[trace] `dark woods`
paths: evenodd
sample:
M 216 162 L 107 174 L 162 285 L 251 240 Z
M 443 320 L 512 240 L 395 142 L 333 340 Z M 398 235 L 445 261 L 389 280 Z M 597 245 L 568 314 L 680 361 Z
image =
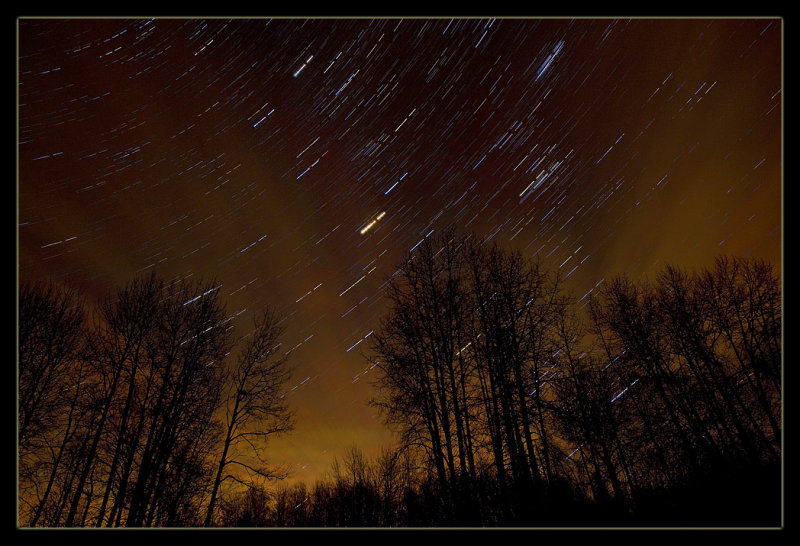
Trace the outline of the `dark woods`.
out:
M 154 275 L 137 278 L 103 302 L 91 317 L 75 293 L 44 284 L 24 285 L 19 294 L 19 401 L 18 460 L 19 524 L 23 526 L 177 526 L 198 525 L 213 522 L 215 502 L 221 486 L 234 482 L 250 485 L 277 474 L 260 459 L 265 436 L 290 430 L 292 421 L 280 387 L 290 374 L 284 359 L 276 357 L 281 330 L 277 315 L 267 312 L 257 317 L 252 331 L 234 344 L 231 322 L 218 298 L 218 286 L 180 280 L 169 284 Z
M 423 243 L 386 284 L 392 311 L 373 340 L 374 357 L 381 372 L 375 403 L 401 435 L 402 443 L 424 459 L 429 471 L 421 497 L 427 505 L 422 523 L 432 525 L 713 525 L 780 525 L 781 391 L 781 284 L 768 263 L 719 257 L 710 269 L 691 273 L 667 266 L 652 283 L 634 282 L 622 276 L 605 283 L 578 304 L 563 293 L 558 276 L 514 252 L 452 233 Z
M 377 394 L 372 401 L 398 436 L 398 445 L 369 460 L 355 445 L 317 484 L 270 487 L 265 480 L 285 475 L 261 460 L 264 438 L 291 430 L 291 414 L 280 392 L 290 372 L 279 355 L 280 318 L 268 313 L 257 320 L 251 333 L 233 344 L 230 325 L 213 285 L 167 284 L 153 276 L 135 280 L 102 306 L 90 326 L 76 295 L 41 285 L 21 287 L 19 331 L 19 522 L 25 526 L 547 526 L 781 526 L 781 398 L 782 332 L 780 280 L 769 264 L 755 260 L 718 258 L 706 269 L 690 272 L 667 266 L 650 283 L 621 276 L 601 283 L 579 302 L 566 293 L 557 274 L 515 252 L 452 232 L 424 240 L 383 285 L 389 307 L 368 353 Z

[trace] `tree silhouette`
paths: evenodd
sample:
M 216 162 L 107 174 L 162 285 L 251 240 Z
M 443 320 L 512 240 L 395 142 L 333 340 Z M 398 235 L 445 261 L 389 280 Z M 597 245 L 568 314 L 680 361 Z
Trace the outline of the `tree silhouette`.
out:
M 19 295 L 18 348 L 18 462 L 20 498 L 25 512 L 30 511 L 30 520 L 35 525 L 45 510 L 64 464 L 69 458 L 69 448 L 84 415 L 83 396 L 86 392 L 87 370 L 80 356 L 86 340 L 87 328 L 82 301 L 73 289 L 62 289 L 51 283 L 22 284 Z M 33 503 L 27 500 L 35 495 L 43 481 L 40 497 Z
M 372 348 L 381 374 L 376 384 L 380 391 L 373 403 L 383 410 L 389 424 L 399 427 L 405 444 L 426 451 L 445 502 L 442 506 L 445 521 L 474 521 L 488 500 L 487 492 L 479 486 L 478 467 L 485 469 L 491 460 L 499 489 L 500 502 L 506 518 L 529 510 L 538 501 L 531 492 L 556 477 L 555 448 L 551 434 L 550 390 L 548 374 L 553 373 L 551 355 L 558 349 L 551 331 L 566 307 L 557 279 L 520 255 L 450 230 L 426 240 L 402 262 L 385 287 L 391 313 L 374 336 Z
M 266 462 L 264 450 L 270 436 L 291 431 L 295 419 L 283 392 L 292 371 L 281 349 L 282 318 L 270 307 L 254 317 L 253 327 L 235 342 L 233 318 L 225 313 L 217 282 L 164 281 L 154 273 L 136 277 L 92 309 L 72 290 L 46 283 L 24 284 L 19 293 L 18 418 L 19 521 L 30 526 L 358 526 L 683 525 L 774 525 L 779 522 L 782 444 L 782 317 L 780 280 L 770 265 L 760 260 L 719 257 L 710 267 L 692 271 L 666 265 L 650 280 L 621 275 L 608 281 L 582 305 L 563 292 L 559 276 L 515 251 L 451 230 L 427 239 L 404 259 L 384 286 L 389 308 L 366 356 L 377 370 L 375 404 L 400 442 L 371 460 L 355 445 L 333 464 L 329 475 L 309 488 L 301 482 L 270 491 L 264 480 L 286 474 Z
M 90 327 L 84 325 L 82 304 L 71 291 L 62 292 L 51 284 L 20 287 L 19 403 L 20 519 L 30 526 L 167 526 L 197 524 L 207 510 L 219 458 L 218 443 L 225 433 L 215 418 L 227 376 L 224 364 L 232 348 L 232 317 L 227 316 L 218 294 L 219 283 L 177 279 L 168 283 L 153 273 L 135 278 L 99 304 Z M 287 421 L 278 415 L 286 402 L 280 398 L 280 382 L 286 379 L 283 360 L 274 368 L 262 360 L 275 349 L 275 319 L 264 318 L 241 353 L 240 366 L 238 399 L 240 404 L 228 444 L 250 440 L 286 428 Z M 242 428 L 251 420 L 274 429 Z M 228 454 L 224 466 L 243 462 Z
M 611 517 L 624 522 L 648 512 L 655 496 L 684 495 L 706 483 L 702 496 L 724 505 L 731 501 L 713 495 L 711 485 L 754 468 L 772 468 L 780 460 L 781 324 L 779 281 L 769 265 L 759 260 L 717 258 L 713 267 L 690 273 L 670 265 L 659 271 L 654 282 L 617 276 L 589 299 L 584 318 L 561 288 L 559 278 L 519 254 L 473 237 L 459 237 L 452 231 L 428 238 L 401 262 L 384 286 L 390 310 L 373 339 L 371 358 L 380 372 L 374 404 L 383 411 L 387 424 L 399 430 L 403 447 L 426 454 L 431 472 L 408 502 L 417 503 L 435 489 L 444 525 L 468 521 L 519 523 L 560 517 L 552 512 L 558 502 L 579 503 L 584 494 Z M 464 517 L 476 508 L 478 517 Z
M 254 319 L 254 329 L 247 337 L 233 368 L 229 372 L 229 380 L 223 406 L 225 410 L 225 433 L 204 524 L 208 527 L 212 522 L 217 495 L 222 482 L 229 479 L 249 485 L 253 478 L 244 479 L 240 477 L 240 471 L 264 478 L 285 476 L 285 471 L 265 466 L 260 456 L 268 437 L 290 431 L 293 427 L 293 415 L 284 396 L 284 386 L 291 373 L 286 356 L 277 356 L 280 346 L 279 339 L 283 332 L 278 314 L 273 310 L 265 310 Z M 242 452 L 242 444 L 259 460 L 258 466 L 248 463 Z M 239 467 L 231 472 L 227 470 L 233 466 Z
M 19 353 L 18 440 L 21 452 L 26 452 L 32 442 L 32 438 L 39 435 L 51 425 L 46 420 L 59 413 L 65 402 L 63 392 L 68 386 L 63 383 L 68 376 L 68 368 L 80 352 L 85 338 L 85 318 L 81 303 L 75 291 L 70 289 L 63 292 L 51 283 L 24 284 L 20 290 L 18 331 Z
M 458 517 L 454 512 L 458 503 L 469 505 L 477 502 L 472 484 L 475 480 L 475 450 L 472 417 L 474 410 L 474 363 L 467 359 L 463 349 L 469 344 L 468 316 L 470 304 L 466 290 L 466 270 L 463 250 L 464 240 L 455 238 L 452 231 L 440 237 L 425 240 L 399 267 L 397 272 L 387 282 L 386 293 L 393 311 L 373 337 L 373 350 L 378 358 L 377 366 L 382 372 L 378 384 L 381 395 L 372 402 L 385 410 L 388 422 L 399 426 L 404 444 L 417 446 L 425 451 L 437 476 L 438 486 L 446 501 L 443 507 L 449 520 Z

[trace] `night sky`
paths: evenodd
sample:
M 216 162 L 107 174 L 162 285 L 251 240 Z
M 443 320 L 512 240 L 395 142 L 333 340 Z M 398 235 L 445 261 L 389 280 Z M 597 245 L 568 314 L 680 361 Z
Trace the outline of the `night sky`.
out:
M 371 456 L 393 439 L 367 401 L 372 394 L 368 340 L 387 310 L 380 288 L 404 253 L 449 225 L 516 248 L 561 271 L 577 301 L 618 272 L 640 279 L 669 263 L 691 268 L 709 265 L 717 254 L 764 258 L 782 268 L 782 21 L 778 19 L 373 19 L 22 19 L 18 20 L 18 135 L 17 222 L 19 283 L 47 276 L 83 289 L 90 298 L 104 296 L 152 267 L 165 278 L 217 278 L 220 296 L 244 333 L 253 311 L 272 304 L 287 316 L 284 346 L 297 370 L 288 389 L 298 422 L 292 435 L 272 442 L 268 457 L 291 464 L 295 479 L 311 484 L 354 444 Z

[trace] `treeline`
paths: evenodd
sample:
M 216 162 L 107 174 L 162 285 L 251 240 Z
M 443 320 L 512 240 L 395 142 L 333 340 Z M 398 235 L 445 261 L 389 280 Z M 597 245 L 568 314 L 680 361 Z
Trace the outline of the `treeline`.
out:
M 650 281 L 633 281 L 623 274 L 598 286 L 579 302 L 566 293 L 557 274 L 516 252 L 451 232 L 428 239 L 406 258 L 383 287 L 390 306 L 366 356 L 377 374 L 375 404 L 398 435 L 400 444 L 369 461 L 356 446 L 334 464 L 328 476 L 310 487 L 302 482 L 272 490 L 253 488 L 226 499 L 221 506 L 221 520 L 228 526 L 366 526 L 370 527 L 483 526 L 698 526 L 781 526 L 781 288 L 772 266 L 760 260 L 717 258 L 709 268 L 689 272 L 667 265 Z
M 271 487 L 267 480 L 287 474 L 261 460 L 266 438 L 292 429 L 292 416 L 282 392 L 290 370 L 280 352 L 281 319 L 273 313 L 260 314 L 250 332 L 234 342 L 231 316 L 225 314 L 215 283 L 165 282 L 154 275 L 135 279 L 91 314 L 73 293 L 42 284 L 21 286 L 19 330 L 19 523 L 28 526 L 472 526 L 781 526 L 782 456 L 782 329 L 780 280 L 770 264 L 760 260 L 718 257 L 709 267 L 691 272 L 667 265 L 650 282 L 621 275 L 599 284 L 578 301 L 565 291 L 560 275 L 518 252 L 450 231 L 419 244 L 384 284 L 388 312 L 372 336 L 369 354 L 376 394 L 372 402 L 398 436 L 398 444 L 369 461 L 355 445 L 318 483 Z
M 584 498 L 603 522 L 657 521 L 661 524 L 683 522 L 741 524 L 759 519 L 764 513 L 779 517 L 780 483 L 776 478 L 781 454 L 781 288 L 772 266 L 759 260 L 717 258 L 710 268 L 691 273 L 668 265 L 650 283 L 617 276 L 578 303 L 564 292 L 559 275 L 511 250 L 452 232 L 427 240 L 405 260 L 385 286 L 391 312 L 372 338 L 373 357 L 380 372 L 376 404 L 401 435 L 402 444 L 423 454 L 431 471 L 427 481 L 441 499 L 436 523 L 459 525 L 525 525 L 577 520 Z
M 292 429 L 292 416 L 282 392 L 291 370 L 279 353 L 280 317 L 268 310 L 257 314 L 252 329 L 239 339 L 234 339 L 232 316 L 227 315 L 215 284 L 178 279 L 167 283 L 154 273 L 136 278 L 96 306 L 89 306 L 75 291 L 44 281 L 19 287 L 18 343 L 18 524 L 23 527 L 196 526 L 216 523 L 215 501 L 232 482 L 251 485 L 280 473 L 261 459 L 265 438 Z

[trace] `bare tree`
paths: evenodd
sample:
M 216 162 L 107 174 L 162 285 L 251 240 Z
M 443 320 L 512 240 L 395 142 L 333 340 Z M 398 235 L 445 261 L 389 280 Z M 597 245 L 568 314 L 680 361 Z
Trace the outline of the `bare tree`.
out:
M 392 313 L 373 337 L 373 349 L 381 373 L 376 383 L 380 393 L 373 402 L 383 410 L 389 424 L 399 425 L 405 445 L 417 445 L 429 455 L 444 501 L 447 517 L 459 520 L 475 519 L 474 507 L 482 504 L 476 469 L 488 458 L 493 460 L 503 502 L 509 499 L 511 485 L 521 497 L 530 495 L 531 488 L 551 479 L 555 473 L 550 423 L 548 374 L 552 373 L 549 357 L 556 350 L 552 332 L 557 317 L 564 312 L 566 301 L 561 295 L 558 280 L 516 252 L 469 237 L 457 237 L 452 229 L 439 236 L 430 237 L 409 254 L 384 286 Z
M 727 467 L 742 467 L 776 460 L 780 455 L 780 433 L 779 416 L 781 352 L 780 287 L 769 265 L 757 260 L 717 258 L 714 267 L 691 273 L 669 265 L 659 272 L 653 284 L 643 281 L 636 283 L 624 276 L 612 280 L 590 306 L 593 323 L 618 377 L 627 386 L 636 381 L 636 394 L 630 397 L 630 407 L 635 410 L 641 435 L 639 445 L 642 476 L 658 467 L 668 486 L 699 479 L 710 471 L 720 472 Z
M 452 229 L 427 239 L 399 265 L 397 272 L 386 283 L 386 293 L 392 312 L 372 339 L 372 350 L 377 356 L 377 367 L 383 372 L 377 381 L 380 391 L 373 403 L 384 411 L 388 422 L 400 427 L 404 445 L 421 447 L 427 453 L 444 497 L 444 508 L 449 518 L 454 517 L 457 504 L 471 504 L 466 499 L 472 499 L 475 468 L 473 428 L 474 400 L 472 394 L 475 385 L 471 377 L 474 365 L 463 350 L 468 344 L 467 321 L 470 313 L 463 248 L 464 237 L 456 237 Z
M 261 314 L 230 375 L 224 366 L 231 351 L 232 317 L 226 316 L 215 282 L 165 281 L 153 273 L 136 278 L 101 303 L 83 344 L 83 309 L 72 292 L 61 292 L 52 286 L 26 287 L 21 290 L 19 413 L 20 485 L 21 515 L 33 525 L 68 526 L 166 526 L 202 523 L 212 511 L 220 483 L 231 477 L 242 479 L 240 470 L 266 476 L 276 472 L 245 457 L 247 448 L 258 459 L 266 436 L 290 430 L 293 422 L 282 391 L 289 374 L 285 358 L 276 358 L 281 331 L 276 314 Z M 224 428 L 213 418 L 224 400 L 228 419 Z M 223 439 L 224 455 L 215 452 Z
M 288 432 L 293 429 L 293 414 L 285 397 L 284 387 L 291 374 L 286 355 L 279 356 L 280 338 L 283 333 L 279 315 L 273 310 L 268 309 L 255 317 L 253 330 L 247 337 L 230 373 L 223 405 L 225 409 L 225 433 L 205 518 L 204 526 L 212 525 L 215 506 L 220 487 L 224 481 L 230 479 L 249 486 L 252 478 L 243 478 L 241 474 L 263 478 L 284 477 L 285 471 L 267 466 L 261 457 L 267 439 L 271 436 Z M 245 455 L 246 451 L 258 461 L 255 465 Z
M 727 373 L 734 383 L 742 386 L 742 403 L 748 407 L 749 414 L 764 424 L 761 428 L 771 431 L 770 444 L 773 450 L 779 449 L 781 432 L 780 417 L 782 385 L 782 301 L 780 282 L 772 266 L 762 260 L 729 259 L 722 256 L 715 259 L 714 267 L 701 274 L 700 284 L 704 299 L 711 303 L 709 319 L 715 331 L 719 333 L 721 350 L 727 357 Z
M 85 502 L 87 507 L 90 503 L 90 497 L 84 490 L 84 486 L 96 468 L 98 450 L 120 390 L 124 389 L 125 375 L 127 371 L 129 382 L 134 380 L 138 363 L 143 351 L 145 339 L 157 312 L 158 294 L 163 283 L 154 275 L 134 280 L 118 292 L 115 299 L 109 298 L 102 304 L 96 334 L 92 339 L 92 360 L 102 384 L 102 394 L 97 403 L 101 409 L 97 420 L 87 432 L 87 446 L 64 524 L 72 527 L 75 523 L 82 498 L 86 495 Z
M 122 512 L 127 502 L 126 526 L 149 526 L 160 517 L 159 513 L 167 509 L 166 494 L 170 489 L 169 484 L 190 475 L 203 466 L 193 461 L 196 447 L 209 441 L 206 435 L 216 432 L 209 424 L 219 400 L 222 377 L 222 364 L 230 349 L 229 321 L 218 293 L 219 284 L 212 280 L 208 282 L 177 281 L 166 286 L 158 293 L 159 310 L 145 346 L 150 374 L 141 378 L 142 388 L 136 391 L 145 393 L 139 414 L 147 419 L 143 429 L 137 428 L 130 445 L 137 446 L 134 462 L 136 473 L 131 472 L 127 487 L 131 498 L 118 494 L 119 505 L 115 521 L 123 522 Z M 210 476 L 201 476 L 206 481 Z
M 49 432 L 47 465 L 31 524 L 76 526 L 91 525 L 120 525 L 126 512 L 129 525 L 161 524 L 185 517 L 185 508 L 199 492 L 191 486 L 208 481 L 202 446 L 214 432 L 208 423 L 218 399 L 219 371 L 213 364 L 222 360 L 228 350 L 224 312 L 212 286 L 178 281 L 167 285 L 154 274 L 136 278 L 100 305 L 83 351 L 73 354 L 60 393 L 67 403 L 52 415 L 58 425 Z M 59 352 L 71 347 L 64 337 Z
M 58 413 L 65 400 L 63 394 L 69 374 L 69 367 L 78 356 L 85 338 L 85 320 L 82 303 L 74 289 L 59 290 L 53 283 L 24 284 L 20 290 L 18 335 L 19 349 L 18 372 L 18 440 L 21 453 L 25 452 L 32 437 L 51 427 L 50 419 Z
M 18 313 L 18 464 L 21 507 L 31 506 L 30 520 L 35 524 L 47 502 L 66 449 L 78 422 L 78 405 L 85 376 L 80 356 L 86 337 L 86 322 L 82 299 L 74 289 L 59 287 L 51 282 L 25 283 L 19 288 Z M 38 485 L 43 479 L 47 484 L 42 492 Z
M 490 403 L 486 405 L 487 412 L 500 412 L 494 421 L 502 424 L 502 435 L 494 434 L 499 438 L 505 437 L 503 448 L 497 452 L 506 451 L 514 480 L 532 482 L 549 481 L 554 475 L 552 445 L 547 405 L 550 397 L 549 378 L 553 373 L 555 362 L 550 356 L 560 348 L 553 327 L 566 308 L 566 299 L 562 296 L 558 276 L 548 274 L 538 263 L 527 260 L 518 252 L 506 250 L 496 245 L 472 244 L 468 260 L 472 271 L 471 284 L 477 319 L 474 323 L 476 332 L 472 337 L 479 369 L 487 378 L 486 382 L 493 392 Z

